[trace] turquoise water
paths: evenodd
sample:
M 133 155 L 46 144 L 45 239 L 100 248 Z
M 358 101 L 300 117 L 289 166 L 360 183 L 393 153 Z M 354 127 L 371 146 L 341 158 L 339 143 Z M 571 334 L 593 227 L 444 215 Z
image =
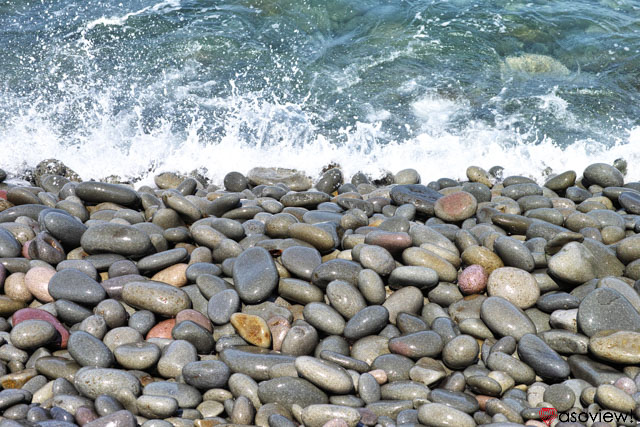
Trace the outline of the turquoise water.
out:
M 87 179 L 112 175 L 143 177 L 150 171 L 199 169 L 214 179 L 231 170 L 245 171 L 256 165 L 294 166 L 315 174 L 325 163 L 338 162 L 350 173 L 360 169 L 370 173 L 414 167 L 426 178 L 445 176 L 460 177 L 470 163 L 486 167 L 498 164 L 539 178 L 543 170 L 583 169 L 589 162 L 625 157 L 630 163 L 630 175 L 640 177 L 633 164 L 640 156 L 640 1 L 471 1 L 291 0 L 199 1 L 187 0 L 81 1 L 6 1 L 0 3 L 0 125 L 1 167 L 16 174 L 46 157 L 58 157 Z

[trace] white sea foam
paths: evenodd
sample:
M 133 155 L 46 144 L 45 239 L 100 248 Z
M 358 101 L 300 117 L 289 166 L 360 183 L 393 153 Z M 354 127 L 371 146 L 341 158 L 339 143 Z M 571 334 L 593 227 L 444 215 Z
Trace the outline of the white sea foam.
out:
M 165 13 L 171 11 L 180 9 L 181 4 L 181 0 L 164 0 L 152 6 L 148 6 L 136 11 L 125 14 L 121 16 L 101 17 L 88 22 L 84 28 L 84 30 L 91 30 L 100 25 L 107 26 L 121 26 L 125 24 L 129 18 L 141 15 L 148 12 L 161 12 Z
M 525 174 L 543 182 L 545 169 L 550 168 L 556 172 L 572 169 L 579 173 L 592 162 L 610 163 L 619 158 L 625 158 L 629 164 L 628 180 L 640 180 L 640 169 L 633 167 L 640 162 L 640 127 L 630 130 L 627 136 L 611 147 L 595 141 L 577 141 L 563 148 L 544 137 L 535 143 L 527 142 L 525 136 L 509 127 L 469 121 L 463 129 L 452 130 L 448 123 L 469 108 L 465 104 L 427 94 L 412 105 L 413 112 L 425 124 L 404 141 L 392 141 L 383 131 L 383 121 L 389 118 L 388 112 L 374 112 L 367 118 L 380 121 L 357 122 L 340 130 L 339 141 L 322 134 L 314 124 L 314 117 L 299 105 L 266 100 L 255 94 L 242 95 L 235 92 L 230 97 L 206 100 L 209 106 L 222 107 L 227 112 L 220 117 L 219 128 L 224 129 L 220 135 L 206 135 L 202 119 L 194 118 L 185 132 L 176 132 L 172 123 L 166 120 L 149 132 L 142 129 L 142 113 L 137 109 L 111 117 L 109 108 L 100 109 L 102 116 L 86 121 L 86 126 L 75 131 L 74 135 L 63 134 L 54 119 L 37 108 L 22 110 L 0 126 L 0 145 L 3 149 L 0 167 L 15 175 L 47 158 L 57 158 L 79 173 L 83 179 L 99 179 L 112 175 L 141 178 L 141 183 L 149 183 L 154 173 L 167 170 L 188 172 L 198 168 L 215 182 L 220 182 L 226 173 L 234 170 L 245 172 L 255 166 L 280 166 L 301 169 L 316 177 L 328 163 L 338 163 L 349 176 L 359 170 L 378 178 L 386 171 L 395 172 L 405 168 L 416 168 L 425 182 L 444 176 L 464 180 L 466 168 L 472 164 L 486 168 L 496 165 L 505 166 L 505 174 Z M 566 113 L 566 105 L 554 92 L 540 100 L 543 109 L 552 110 L 561 115 Z

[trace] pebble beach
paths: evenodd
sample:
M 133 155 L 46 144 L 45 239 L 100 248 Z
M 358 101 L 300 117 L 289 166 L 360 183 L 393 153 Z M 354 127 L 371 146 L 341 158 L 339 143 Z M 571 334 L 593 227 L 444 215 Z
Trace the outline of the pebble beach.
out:
M 338 165 L 327 166 L 321 175 L 311 177 L 299 170 L 267 167 L 228 173 L 222 182 L 210 182 L 202 176 L 168 171 L 156 174 L 151 185 L 118 182 L 118 177 L 86 182 L 61 162 L 50 158 L 19 178 L 0 171 L 0 426 L 171 427 L 253 425 L 264 427 L 449 426 L 573 426 L 636 425 L 640 410 L 640 183 L 627 180 L 627 162 L 594 163 L 582 170 L 553 171 L 543 183 L 521 175 L 504 176 L 503 168 L 467 167 L 466 177 L 425 182 L 413 168 L 374 177 L 361 173 L 346 177 Z

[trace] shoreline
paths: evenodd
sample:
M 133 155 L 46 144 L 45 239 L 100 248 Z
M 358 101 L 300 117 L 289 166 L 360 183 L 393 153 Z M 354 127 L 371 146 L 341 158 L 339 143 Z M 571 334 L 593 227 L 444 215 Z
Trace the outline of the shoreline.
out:
M 46 160 L 25 176 L 30 186 L 11 185 L 0 170 L 0 374 L 0 420 L 12 426 L 23 422 L 94 426 L 211 426 L 222 424 L 323 427 L 416 424 L 469 426 L 508 422 L 538 426 L 567 413 L 614 411 L 639 418 L 640 369 L 640 182 L 626 182 L 627 162 L 594 163 L 582 171 L 559 171 L 542 184 L 522 175 L 504 176 L 502 168 L 467 167 L 465 180 L 446 178 L 424 183 L 416 170 L 403 168 L 376 181 L 362 172 L 348 177 L 335 165 L 328 165 L 317 178 L 289 168 L 254 168 L 246 173 L 229 172 L 221 182 L 211 183 L 204 177 L 165 171 L 154 176 L 153 185 L 132 186 L 84 180 L 59 161 Z

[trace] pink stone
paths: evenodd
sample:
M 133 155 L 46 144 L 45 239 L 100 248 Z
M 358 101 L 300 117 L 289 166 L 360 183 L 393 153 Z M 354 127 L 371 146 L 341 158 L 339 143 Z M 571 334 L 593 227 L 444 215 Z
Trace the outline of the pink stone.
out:
M 463 191 L 459 191 L 445 196 L 437 200 L 434 205 L 434 212 L 437 217 L 444 220 L 453 222 L 462 221 L 472 216 L 476 212 L 477 202 L 475 198 L 472 194 Z
M 0 190 L 0 199 L 7 200 L 7 191 L 5 190 Z
M 29 291 L 39 300 L 46 303 L 54 301 L 48 291 L 48 285 L 51 278 L 56 272 L 53 268 L 41 267 L 35 267 L 28 271 L 25 276 L 25 283 Z
M 176 319 L 168 319 L 163 321 L 162 321 L 155 325 L 147 334 L 146 339 L 155 338 L 163 338 L 172 339 L 172 330 L 176 324 Z
M 31 259 L 29 255 L 29 249 L 30 245 L 33 241 L 33 239 L 24 243 L 22 247 L 21 253 L 23 257 L 27 259 Z
M 24 308 L 15 312 L 12 317 L 12 324 L 15 326 L 23 321 L 32 319 L 45 321 L 51 324 L 58 332 L 60 336 L 60 340 L 59 347 L 63 349 L 67 347 L 67 343 L 70 335 L 67 330 L 58 319 L 49 313 L 43 310 L 32 308 Z
M 404 232 L 389 232 L 381 230 L 375 230 L 368 233 L 365 239 L 365 243 L 368 244 L 380 246 L 388 250 L 390 253 L 395 254 L 400 252 L 412 245 L 412 240 L 408 233 Z
M 637 387 L 634 381 L 631 379 L 627 377 L 622 377 L 615 381 L 614 386 L 620 389 L 626 393 L 630 395 L 632 395 L 637 392 Z
M 462 293 L 468 295 L 481 293 L 485 291 L 488 279 L 488 275 L 484 268 L 480 265 L 475 264 L 467 267 L 458 275 L 458 286 Z
M 210 320 L 198 311 L 191 309 L 186 309 L 179 312 L 176 316 L 176 324 L 189 320 L 201 326 L 210 332 L 213 332 L 213 329 Z

